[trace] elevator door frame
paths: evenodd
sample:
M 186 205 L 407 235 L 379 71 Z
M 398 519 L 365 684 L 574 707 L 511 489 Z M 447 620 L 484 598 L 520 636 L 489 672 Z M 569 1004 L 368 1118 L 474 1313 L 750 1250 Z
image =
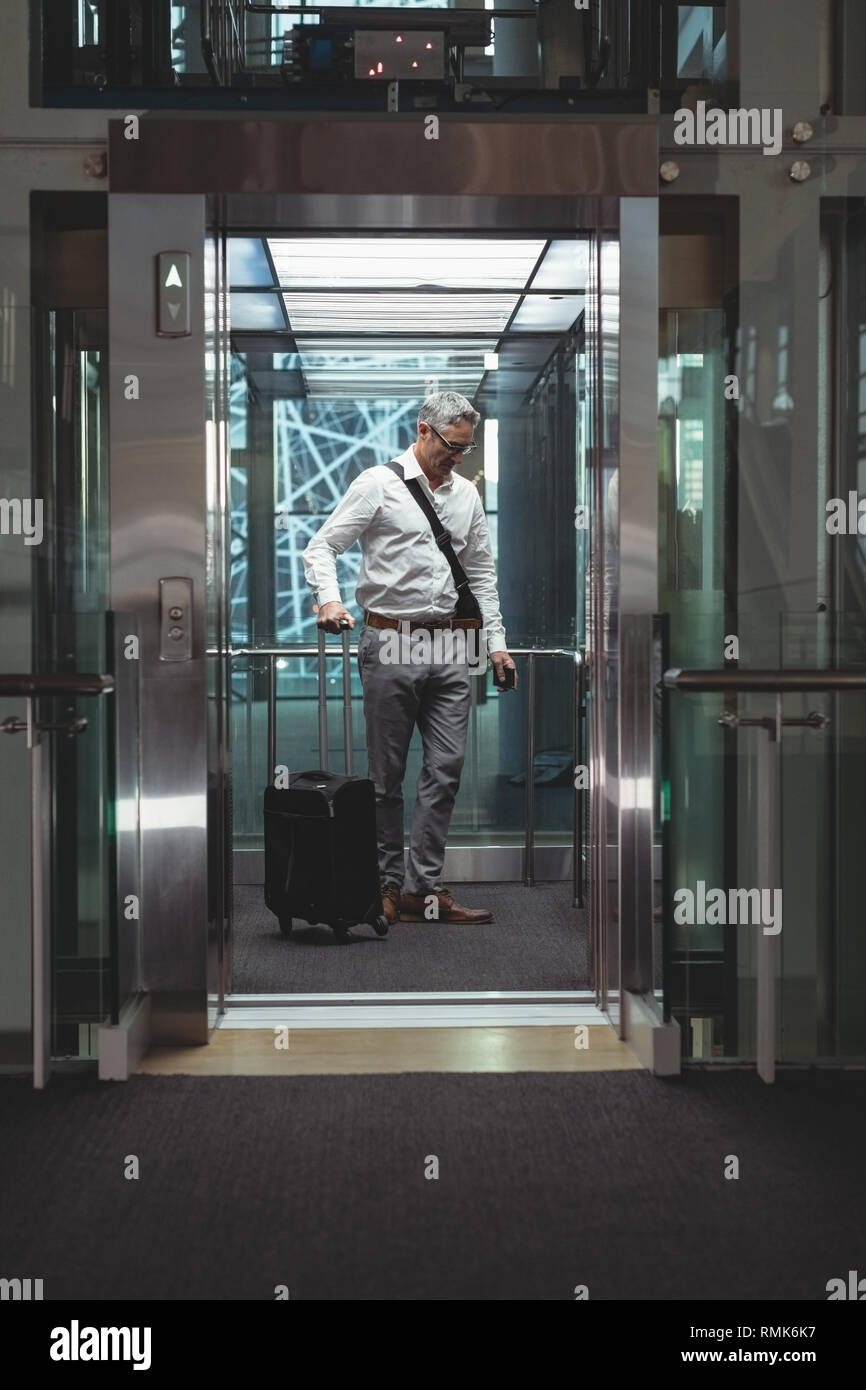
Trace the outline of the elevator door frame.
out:
M 642 314 L 625 358 L 628 369 L 645 377 L 650 362 L 652 395 L 656 390 L 657 246 L 653 249 L 658 210 L 646 200 L 580 200 L 582 224 L 564 224 L 561 199 L 545 200 L 543 212 L 537 200 L 452 198 L 446 219 L 440 211 L 434 221 L 428 199 L 404 199 L 389 217 L 380 197 L 372 219 L 364 221 L 365 201 L 309 195 L 291 200 L 291 224 L 262 224 L 259 196 L 217 200 L 210 215 L 231 219 L 208 229 L 222 248 L 216 259 L 226 265 L 225 242 L 231 235 L 285 236 L 314 233 L 398 232 L 426 235 L 494 229 L 502 234 L 586 235 L 597 251 L 600 235 L 622 247 L 623 219 L 630 248 L 625 282 Z M 592 804 L 599 809 L 610 800 L 617 809 L 617 845 L 607 844 L 604 816 L 594 819 L 589 854 L 590 990 L 560 991 L 397 993 L 387 996 L 335 994 L 326 997 L 336 1010 L 357 1003 L 369 1018 L 371 1007 L 464 1003 L 472 1007 L 486 999 L 493 1005 L 505 998 L 519 1006 L 543 1005 L 552 1021 L 569 1000 L 596 999 L 605 1017 L 624 1036 L 619 1000 L 624 968 L 640 983 L 639 923 L 651 920 L 654 867 L 653 814 L 644 797 L 625 806 L 598 752 L 593 761 Z M 654 438 L 640 441 L 640 421 L 635 412 L 646 405 L 646 382 L 641 392 L 631 392 L 632 409 L 623 413 L 619 394 L 615 413 L 621 431 L 624 414 L 629 431 L 625 452 L 631 447 L 630 474 L 642 506 L 632 506 L 626 519 L 630 548 L 621 554 L 620 589 L 630 607 L 623 626 L 629 644 L 623 671 L 617 739 L 622 757 L 621 774 L 629 785 L 644 787 L 653 780 L 651 743 L 651 620 L 655 607 L 656 526 L 655 479 Z M 221 1002 L 240 1008 L 254 1007 L 252 997 L 231 992 L 232 904 L 229 891 L 221 973 Z M 508 852 L 494 845 L 456 851 L 483 865 Z M 622 370 L 624 360 L 616 322 L 611 329 L 602 309 L 600 331 L 607 341 L 616 338 Z M 593 589 L 601 588 L 603 563 L 599 546 L 592 546 Z M 285 1003 L 316 1007 L 321 996 L 281 996 Z M 591 499 L 591 510 L 602 513 L 604 502 L 601 489 Z M 218 838 L 224 846 L 233 842 L 229 825 Z M 591 477 L 601 479 L 604 473 L 594 457 Z M 608 455 L 610 451 L 590 446 L 588 455 Z M 224 576 L 223 606 L 227 608 L 228 574 Z M 610 710 L 603 707 L 596 740 Z M 260 1008 L 273 1004 L 271 996 L 260 996 Z M 637 690 L 647 694 L 642 715 Z M 562 857 L 562 851 L 550 850 L 550 862 Z M 228 723 L 228 705 L 221 720 L 224 731 Z M 232 853 L 232 877 L 240 855 Z M 228 657 L 223 686 L 228 689 Z M 225 421 L 218 433 L 227 440 Z M 231 779 L 231 757 L 224 762 Z M 511 851 L 515 865 L 521 851 Z M 228 304 L 228 285 L 221 296 Z M 258 862 L 261 852 L 248 851 Z
M 442 193 L 417 192 L 419 130 L 403 121 L 402 156 L 390 170 L 386 159 L 376 166 L 369 193 L 369 170 L 358 169 L 349 158 L 346 123 L 325 123 L 334 142 L 327 157 L 312 165 L 304 152 L 304 139 L 309 136 L 320 156 L 328 140 L 323 126 L 293 133 L 300 155 L 288 169 L 280 164 L 273 147 L 266 155 L 247 146 L 249 176 L 238 153 L 238 127 L 222 122 L 153 122 L 162 126 L 155 159 L 152 131 L 139 150 L 124 149 L 121 123 L 110 123 L 112 191 L 109 199 L 110 285 L 113 345 L 122 347 L 113 355 L 112 438 L 112 542 L 122 532 L 120 552 L 112 562 L 113 607 L 133 595 L 133 608 L 142 609 L 141 560 L 129 529 L 131 478 L 153 438 L 146 427 L 131 429 L 118 403 L 135 333 L 147 330 L 130 319 L 128 272 L 133 264 L 139 276 L 157 250 L 189 248 L 193 256 L 194 315 L 204 307 L 204 230 L 232 233 L 275 226 L 284 234 L 315 229 L 441 232 L 492 227 L 517 233 L 528 230 L 572 232 L 619 224 L 622 260 L 631 262 L 627 282 L 634 296 L 634 315 L 630 299 L 620 300 L 621 315 L 637 332 L 629 350 L 620 352 L 620 391 L 629 402 L 631 433 L 621 432 L 621 467 L 624 481 L 630 474 L 622 460 L 631 451 L 635 470 L 645 467 L 647 446 L 655 444 L 657 301 L 647 289 L 657 282 L 657 217 L 648 216 L 648 203 L 657 199 L 654 125 L 616 120 L 598 123 L 538 122 L 529 143 L 541 139 L 545 155 L 532 166 L 512 167 L 504 156 L 502 123 L 456 122 L 475 157 L 469 174 L 441 154 L 433 169 Z M 202 776 L 201 756 L 206 740 L 193 722 L 204 714 L 207 680 L 204 635 L 205 615 L 199 594 L 194 614 L 199 630 L 195 645 L 196 697 L 184 708 L 172 703 L 174 721 L 185 721 L 199 754 L 196 805 L 180 837 L 194 853 L 184 866 L 195 881 L 193 894 L 201 908 L 197 921 L 180 920 L 171 904 L 171 873 L 164 879 L 159 898 L 153 893 L 156 973 L 155 1042 L 205 1041 L 225 1006 L 226 927 L 206 933 L 203 906 L 210 892 L 206 847 L 199 832 L 208 792 L 206 767 Z M 632 865 L 646 861 L 647 844 L 637 845 L 629 806 L 619 806 L 620 820 L 625 814 L 627 834 L 620 833 L 618 872 L 620 907 L 615 981 L 624 980 L 622 954 L 623 924 L 637 908 L 632 890 L 623 904 L 622 884 Z M 170 695 L 169 672 L 160 668 L 151 686 L 160 695 L 153 703 L 150 737 L 156 736 Z M 207 125 L 212 140 L 229 134 L 230 155 L 216 169 L 211 146 L 198 146 L 201 125 Z M 630 513 L 628 496 L 620 502 L 620 531 L 635 526 L 645 536 L 648 517 Z M 357 995 L 331 1001 L 341 1009 L 354 1004 L 360 1019 L 370 1020 L 369 1000 Z M 195 409 L 202 413 L 204 398 L 199 365 L 198 394 L 193 391 L 188 425 L 195 434 Z M 195 562 L 201 581 L 211 561 L 205 537 L 200 535 L 201 552 Z M 170 917 L 172 946 L 186 948 L 187 959 L 178 969 L 176 953 L 166 969 Z M 156 782 L 170 795 L 165 759 L 155 758 Z M 654 603 L 653 577 L 642 571 L 642 604 Z M 492 130 L 496 134 L 493 164 L 478 156 Z M 592 194 L 577 196 L 561 191 L 566 183 L 592 185 Z M 186 209 L 186 233 L 162 232 L 163 219 L 180 226 Z M 594 964 L 598 960 L 601 922 L 592 922 Z M 527 125 L 511 124 L 512 139 L 526 143 Z M 206 431 L 201 420 L 196 465 L 200 471 Z M 133 298 L 141 308 L 152 293 L 139 285 Z M 563 153 L 572 148 L 580 157 L 569 173 Z M 423 1003 L 424 996 L 389 996 L 396 1003 Z M 383 121 L 380 134 L 393 141 L 396 123 Z M 144 738 L 148 737 L 148 683 L 145 679 Z M 226 872 L 227 836 L 222 836 L 221 877 Z M 479 996 L 454 996 L 448 1002 L 477 1003 Z M 183 384 L 172 379 L 173 402 L 176 407 Z M 198 342 L 204 355 L 203 315 L 200 311 Z M 170 509 L 171 498 L 161 495 L 157 512 Z M 533 992 L 511 998 L 527 1002 L 540 997 Z M 271 142 L 278 147 L 287 135 L 284 127 Z M 145 915 L 145 974 L 148 970 L 147 919 Z M 145 870 L 156 858 L 147 854 L 145 826 Z M 178 731 L 175 727 L 170 746 L 178 749 Z M 194 242 L 194 227 L 202 228 L 198 247 Z M 269 123 L 253 123 L 248 135 Z M 318 192 L 328 182 L 337 192 Z M 602 990 L 601 1000 L 606 1012 L 610 1002 Z M 634 689 L 642 686 L 643 674 L 638 672 Z M 169 473 L 160 475 L 170 493 Z M 623 844 L 633 860 L 623 862 Z M 628 712 L 635 702 L 626 699 L 622 707 Z M 187 906 L 192 892 L 187 881 L 185 889 Z M 502 194 L 489 193 L 490 186 L 503 188 Z M 338 191 L 347 183 L 356 185 L 349 191 Z M 189 357 L 177 357 L 188 370 Z M 139 504 L 143 498 L 139 485 L 135 490 Z M 622 685 L 632 688 L 624 671 Z M 203 494 L 200 481 L 192 491 Z M 615 154 L 605 163 L 605 151 Z M 606 795 L 603 785 L 594 794 Z

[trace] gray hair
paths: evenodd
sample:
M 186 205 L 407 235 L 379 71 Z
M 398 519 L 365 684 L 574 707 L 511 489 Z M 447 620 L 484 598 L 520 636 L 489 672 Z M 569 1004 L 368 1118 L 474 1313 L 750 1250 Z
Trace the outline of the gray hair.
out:
M 418 423 L 424 421 L 440 432 L 449 426 L 465 420 L 471 422 L 473 429 L 481 419 L 480 413 L 476 411 L 469 400 L 461 394 L 451 391 L 440 391 L 427 396 L 419 410 Z

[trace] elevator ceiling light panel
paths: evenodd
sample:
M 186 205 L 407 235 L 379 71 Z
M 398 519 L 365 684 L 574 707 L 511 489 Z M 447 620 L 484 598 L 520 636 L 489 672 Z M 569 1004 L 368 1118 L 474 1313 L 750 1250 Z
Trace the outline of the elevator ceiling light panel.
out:
M 582 311 L 589 250 L 587 239 L 468 236 L 391 236 L 241 237 L 229 239 L 230 282 L 232 287 L 231 327 L 245 331 L 288 331 L 307 340 L 327 335 L 322 344 L 346 352 L 348 338 L 369 351 L 371 339 L 387 335 L 383 344 L 410 335 L 416 350 L 423 339 L 435 350 L 459 333 L 478 335 L 478 359 L 483 366 L 483 351 L 495 353 L 509 321 L 514 332 L 567 332 Z M 603 248 L 604 285 L 616 289 L 617 270 L 609 245 Z M 264 291 L 267 283 L 280 290 L 284 314 L 276 312 L 275 299 Z
M 274 275 L 261 238 L 229 237 L 227 241 L 228 255 L 228 276 L 229 284 L 232 288 L 245 287 L 274 286 Z
M 232 293 L 230 297 L 230 310 L 229 319 L 232 330 L 251 331 L 285 331 L 287 327 L 280 296 L 276 293 Z
M 280 285 L 287 290 L 297 287 L 333 290 L 344 288 L 391 288 L 414 289 L 435 286 L 448 289 L 477 288 L 524 290 L 546 244 L 544 240 L 461 237 L 414 237 L 270 238 L 268 244 Z
M 536 331 L 567 332 L 584 309 L 584 297 L 580 295 L 552 296 L 542 295 L 526 295 L 509 331 L 519 332 Z
M 453 333 L 455 329 L 486 334 L 502 333 L 520 297 L 514 293 L 479 294 L 466 291 L 457 294 L 416 292 L 410 293 L 379 291 L 368 294 L 312 293 L 285 293 L 284 298 L 292 332 L 296 334 L 332 333 L 347 334 L 363 332 L 417 334 L 420 339 L 427 333 Z
M 368 336 L 340 339 L 339 343 L 312 335 L 301 338 L 298 343 L 298 351 L 309 359 L 316 355 L 326 354 L 331 358 L 338 356 L 348 361 L 352 360 L 388 357 L 397 362 L 404 362 L 411 365 L 421 361 L 435 371 L 441 363 L 447 365 L 465 356 L 480 363 L 484 353 L 494 351 L 498 342 L 495 336 L 477 339 L 453 337 L 438 340 L 432 347 L 420 342 L 416 334 L 397 339 Z
M 575 239 L 571 240 L 552 240 L 531 283 L 532 290 L 569 290 L 581 292 L 585 290 L 588 270 L 588 241 Z
M 303 372 L 309 398 L 340 398 L 354 401 L 416 399 L 420 401 L 429 393 L 426 384 L 426 375 L 423 370 L 390 372 L 381 369 L 373 373 L 348 373 L 320 368 Z M 481 373 L 465 374 L 455 371 L 443 379 L 443 386 L 472 398 L 479 388 Z
M 470 396 L 478 388 L 484 369 L 484 356 L 496 342 L 450 342 L 433 351 L 414 340 L 398 346 L 380 340 L 342 340 L 337 344 L 301 338 L 298 342 L 298 360 L 310 395 L 359 399 L 383 399 L 422 398 L 438 385 L 442 389 L 453 389 Z

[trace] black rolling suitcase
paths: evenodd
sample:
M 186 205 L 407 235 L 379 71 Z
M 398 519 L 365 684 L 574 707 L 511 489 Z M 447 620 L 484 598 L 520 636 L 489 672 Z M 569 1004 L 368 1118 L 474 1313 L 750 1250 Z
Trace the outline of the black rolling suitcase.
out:
M 290 936 L 294 919 L 327 924 L 341 941 L 347 939 L 351 926 L 367 922 L 381 937 L 387 934 L 388 926 L 382 910 L 377 853 L 375 793 L 372 781 L 352 776 L 350 727 L 347 723 L 346 775 L 333 774 L 325 768 L 290 775 L 288 788 L 266 787 L 264 799 L 265 854 L 265 905 L 278 917 L 282 935 Z M 319 706 L 320 756 L 326 762 L 327 742 L 324 629 L 319 629 Z M 348 698 L 349 631 L 343 631 L 344 698 Z

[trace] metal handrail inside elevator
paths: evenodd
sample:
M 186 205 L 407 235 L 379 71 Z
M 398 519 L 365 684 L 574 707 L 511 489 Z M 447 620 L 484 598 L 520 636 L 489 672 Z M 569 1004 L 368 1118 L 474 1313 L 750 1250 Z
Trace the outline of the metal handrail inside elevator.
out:
M 581 648 L 509 647 L 509 656 L 527 658 L 527 685 L 525 742 L 526 774 L 524 793 L 525 822 L 523 860 L 523 882 L 526 887 L 535 886 L 535 850 L 536 816 L 534 770 L 536 743 L 536 661 L 542 659 L 567 658 L 574 664 L 574 757 L 575 769 L 583 764 L 583 722 L 585 715 L 585 658 Z M 319 767 L 328 770 L 327 689 L 321 668 L 321 648 L 317 645 L 297 644 L 232 647 L 222 653 L 216 648 L 208 648 L 208 655 L 223 655 L 231 659 L 265 659 L 267 663 L 267 732 L 268 766 L 271 770 L 276 766 L 277 732 L 277 663 L 278 659 L 313 657 L 320 658 L 320 678 L 318 682 L 318 713 Z M 354 769 L 351 700 L 351 677 L 349 658 L 357 655 L 357 647 L 349 644 L 349 631 L 344 631 L 340 648 L 325 649 L 327 657 L 341 657 L 343 665 L 342 696 L 346 774 L 352 775 Z M 572 850 L 573 906 L 584 908 L 585 902 L 582 867 L 586 788 L 578 785 L 574 775 Z

